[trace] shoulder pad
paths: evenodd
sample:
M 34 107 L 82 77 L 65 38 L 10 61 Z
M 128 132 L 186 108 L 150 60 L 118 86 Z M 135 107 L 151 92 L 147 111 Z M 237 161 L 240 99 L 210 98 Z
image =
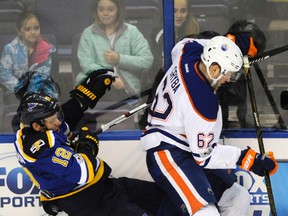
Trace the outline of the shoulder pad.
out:
M 29 128 L 24 128 L 23 130 L 23 134 L 21 138 L 23 145 L 23 151 L 24 151 L 26 155 L 35 159 L 47 148 L 51 148 L 51 138 L 49 138 L 50 134 L 45 132 L 38 132 L 34 131 Z

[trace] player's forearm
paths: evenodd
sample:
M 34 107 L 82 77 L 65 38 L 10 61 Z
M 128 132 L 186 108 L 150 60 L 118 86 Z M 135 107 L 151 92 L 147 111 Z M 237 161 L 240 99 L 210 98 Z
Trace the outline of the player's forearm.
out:
M 65 121 L 69 126 L 72 132 L 75 128 L 75 127 L 79 121 L 80 121 L 84 114 L 84 112 L 82 108 L 81 107 L 80 103 L 75 99 L 69 99 L 67 102 L 62 105 L 62 108 L 64 113 Z
M 241 149 L 238 148 L 233 146 L 226 146 L 218 144 L 219 145 L 216 145 L 211 154 L 211 155 L 208 160 L 210 161 L 205 165 L 205 168 L 214 169 L 227 169 L 231 168 L 232 169 L 236 168 L 236 162 L 237 162 L 239 158 L 241 153 Z M 205 163 L 205 161 L 200 164 L 202 165 L 206 164 Z

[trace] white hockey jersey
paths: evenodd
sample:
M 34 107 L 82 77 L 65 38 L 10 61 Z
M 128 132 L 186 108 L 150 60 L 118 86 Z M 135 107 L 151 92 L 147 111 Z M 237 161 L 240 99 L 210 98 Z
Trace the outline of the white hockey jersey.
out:
M 162 143 L 174 145 L 183 150 L 191 152 L 196 161 L 202 166 L 213 169 L 222 168 L 235 168 L 236 164 L 241 152 L 239 148 L 228 146 L 224 146 L 218 144 L 222 128 L 222 116 L 221 109 L 218 102 L 218 98 L 207 79 L 199 69 L 199 65 L 204 44 L 209 40 L 191 39 L 184 39 L 176 44 L 172 51 L 172 65 L 163 78 L 157 89 L 155 97 L 149 111 L 147 129 L 141 138 L 145 151 L 159 146 Z

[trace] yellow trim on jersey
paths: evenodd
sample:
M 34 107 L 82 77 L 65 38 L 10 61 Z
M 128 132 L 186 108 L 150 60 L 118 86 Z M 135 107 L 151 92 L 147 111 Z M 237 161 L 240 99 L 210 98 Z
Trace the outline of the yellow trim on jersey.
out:
M 26 159 L 25 160 L 31 161 L 29 162 L 34 162 L 37 160 L 29 156 L 24 152 L 23 143 L 21 138 L 23 134 L 22 133 L 22 129 L 17 132 L 19 133 L 18 136 L 19 134 L 17 141 L 18 142 L 20 146 L 19 146 L 21 150 L 22 154 L 21 152 L 22 156 Z
M 27 168 L 23 167 L 22 167 L 25 173 L 28 175 L 30 179 L 34 184 L 38 189 L 39 187 L 39 185 L 38 180 L 37 182 L 33 175 Z
M 99 181 L 103 175 L 104 171 L 104 163 L 103 161 L 99 159 L 100 163 L 99 169 L 98 170 L 92 181 L 86 185 L 75 191 L 73 191 L 69 193 L 59 196 L 51 198 L 47 198 L 41 194 L 40 195 L 40 200 L 43 201 L 50 201 L 54 200 L 68 197 L 73 195 L 93 185 Z
M 88 173 L 88 177 L 86 182 L 89 183 L 93 180 L 94 175 L 94 171 L 93 166 L 91 162 L 85 154 L 80 154 L 84 159 L 87 165 Z
M 54 138 L 53 131 L 51 130 L 47 131 L 46 132 L 47 138 L 50 149 L 51 148 L 54 146 L 54 142 L 52 141 L 56 140 Z

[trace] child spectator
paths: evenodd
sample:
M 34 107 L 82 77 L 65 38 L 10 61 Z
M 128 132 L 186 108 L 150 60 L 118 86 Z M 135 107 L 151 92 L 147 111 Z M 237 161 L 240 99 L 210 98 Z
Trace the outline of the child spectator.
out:
M 117 97 L 114 93 L 114 99 L 120 100 L 128 97 L 126 96 L 131 96 L 138 95 L 141 91 L 141 84 L 140 80 L 141 74 L 146 72 L 151 68 L 153 61 L 153 57 L 148 43 L 140 31 L 134 26 L 125 22 L 124 17 L 124 7 L 120 0 L 97 0 L 93 9 L 93 13 L 95 21 L 94 23 L 83 31 L 79 44 L 78 51 L 78 57 L 82 70 L 76 78 L 77 84 L 91 72 L 102 68 L 115 69 L 116 77 L 111 90 L 107 95 L 111 94 L 117 90 Z
M 58 98 L 58 92 L 55 87 L 54 83 L 50 76 L 51 66 L 52 63 L 51 54 L 56 51 L 55 47 L 42 37 L 41 34 L 40 22 L 36 14 L 32 11 L 24 11 L 18 18 L 16 25 L 17 36 L 10 43 L 5 45 L 0 62 L 0 82 L 3 88 L 10 93 L 15 93 L 16 97 L 22 98 L 24 94 L 44 92 L 54 98 Z

